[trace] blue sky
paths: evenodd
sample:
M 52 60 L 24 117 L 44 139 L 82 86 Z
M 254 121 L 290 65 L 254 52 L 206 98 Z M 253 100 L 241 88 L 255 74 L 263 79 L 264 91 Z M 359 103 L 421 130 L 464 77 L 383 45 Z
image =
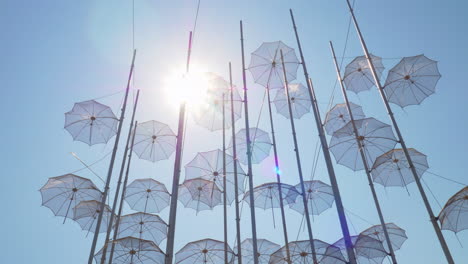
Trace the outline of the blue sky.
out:
M 3 82 L 3 102 L 0 107 L 3 126 L 0 132 L 3 141 L 1 153 L 3 181 L 0 197 L 4 206 L 0 222 L 3 227 L 0 245 L 4 251 L 2 263 L 86 263 L 92 238 L 70 220 L 65 225 L 41 204 L 39 189 L 50 177 L 61 175 L 81 168 L 81 164 L 68 153 L 75 152 L 86 162 L 91 163 L 109 152 L 112 144 L 89 147 L 81 142 L 74 142 L 63 128 L 64 114 L 77 102 L 120 92 L 100 100 L 118 113 L 128 72 L 132 49 L 131 1 L 45 1 L 6 0 L 0 4 L 0 25 L 2 33 L 0 75 Z M 402 57 L 423 54 L 438 61 L 442 76 L 435 94 L 418 106 L 394 110 L 408 145 L 428 155 L 430 171 L 461 182 L 468 182 L 466 155 L 468 127 L 466 120 L 466 98 L 468 94 L 464 77 L 468 57 L 466 33 L 468 18 L 464 12 L 468 5 L 459 1 L 424 1 L 420 0 L 366 1 L 356 0 L 356 13 L 371 52 L 384 58 L 384 64 L 388 70 Z M 250 61 L 250 55 L 262 42 L 281 40 L 296 49 L 288 8 L 294 10 L 309 70 L 314 82 L 323 116 L 335 83 L 335 73 L 328 46 L 329 39 L 334 42 L 338 54 L 342 54 L 349 18 L 345 1 L 265 1 L 228 1 L 202 0 L 193 50 L 193 64 L 227 77 L 229 60 L 233 62 L 234 82 L 241 86 L 239 20 L 244 20 L 246 60 Z M 167 100 L 164 91 L 165 80 L 172 71 L 181 67 L 185 62 L 188 33 L 192 28 L 197 1 L 161 1 L 135 0 L 135 43 L 138 50 L 134 85 L 142 90 L 137 119 L 142 122 L 152 119 L 169 124 L 176 132 L 177 105 Z M 386 221 L 395 223 L 406 230 L 409 238 L 397 255 L 400 263 L 444 263 L 444 259 L 416 187 L 412 184 L 407 195 L 406 189 L 377 187 Z M 350 230 L 354 234 L 378 222 L 364 174 L 335 165 L 345 208 L 367 220 L 349 214 Z M 179 204 L 176 240 L 176 251 L 190 241 L 206 238 L 222 239 L 221 206 L 210 212 L 195 213 Z M 208 151 L 221 147 L 221 134 L 198 127 L 189 116 L 183 164 L 189 162 L 198 151 Z M 298 182 L 288 121 L 277 114 L 278 142 L 284 181 L 293 185 Z M 297 122 L 299 139 L 305 176 L 309 177 L 318 134 L 311 113 Z M 173 157 L 155 164 L 134 158 L 131 179 L 152 177 L 164 183 L 170 190 L 173 162 Z M 340 232 L 335 207 L 314 218 L 313 226 L 315 237 L 331 243 L 339 239 Z M 375 88 L 358 96 L 351 95 L 352 101 L 363 106 L 366 113 L 384 122 L 389 122 Z M 271 211 L 257 210 L 258 236 L 282 245 L 281 229 L 272 227 Z M 460 186 L 426 173 L 423 178 L 442 205 Z M 264 89 L 255 84 L 248 73 L 252 125 L 257 121 Z M 468 259 L 468 251 L 461 247 L 453 232 L 443 231 L 456 262 L 461 264 Z M 254 167 L 255 185 L 273 180 L 272 159 Z M 351 28 L 345 63 L 362 53 L 354 29 Z M 287 210 L 287 217 L 291 241 L 297 236 L 301 218 L 295 211 Z M 245 206 L 242 221 L 242 238 L 250 237 L 249 217 Z M 321 157 L 315 179 L 329 182 Z M 234 246 L 234 208 L 230 212 L 230 245 Z M 259 127 L 269 131 L 265 107 L 260 119 Z M 100 175 L 105 175 L 107 164 L 106 160 L 93 167 Z M 79 175 L 91 178 L 98 186 L 103 184 L 94 176 L 84 169 Z M 468 245 L 468 231 L 457 234 L 462 245 Z M 437 202 L 429 195 L 435 212 L 440 212 Z M 165 220 L 169 216 L 167 209 L 160 214 Z M 341 94 L 335 93 L 335 102 L 341 102 Z M 306 232 L 299 232 L 299 239 L 306 239 Z M 238 128 L 243 127 L 243 121 L 238 121 Z

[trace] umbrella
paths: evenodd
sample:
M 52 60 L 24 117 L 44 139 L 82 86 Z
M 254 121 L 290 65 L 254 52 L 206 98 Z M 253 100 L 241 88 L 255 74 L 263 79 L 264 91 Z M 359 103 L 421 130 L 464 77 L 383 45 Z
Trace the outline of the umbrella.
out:
M 280 247 L 280 246 L 268 240 L 264 239 L 257 239 L 258 257 L 258 264 L 268 264 L 271 254 L 277 251 Z M 254 264 L 253 255 L 253 245 L 252 247 L 253 242 L 251 238 L 247 238 L 241 243 L 242 253 L 242 263 L 249 264 Z M 237 248 L 234 248 L 234 252 L 237 252 Z
M 378 183 L 384 186 L 397 186 L 404 187 L 415 180 L 410 168 L 404 152 L 402 149 L 395 149 L 385 153 L 378 157 L 374 163 L 372 170 L 372 175 L 374 182 Z M 410 147 L 408 151 L 419 177 L 421 177 L 428 168 L 427 156 Z
M 216 240 L 210 239 L 203 239 L 186 244 L 183 248 L 178 251 L 175 256 L 175 264 L 214 264 L 225 263 L 224 254 L 224 242 Z M 228 263 L 231 264 L 234 258 L 234 255 L 231 249 L 228 246 Z
M 250 137 L 252 157 L 252 163 L 257 164 L 264 160 L 265 158 L 269 156 L 272 145 L 270 138 L 268 133 L 258 128 L 249 128 Z M 247 164 L 247 152 L 246 133 L 245 129 L 242 129 L 236 133 L 236 139 L 237 157 L 239 161 L 243 164 Z M 232 154 L 232 142 L 231 140 L 228 151 Z
M 136 129 L 135 142 L 133 146 L 133 150 L 139 158 L 147 160 L 154 162 L 165 159 L 169 158 L 175 150 L 176 144 L 176 136 L 169 126 L 165 124 L 153 120 L 142 123 L 139 123 Z
M 115 244 L 114 250 L 114 254 L 113 258 L 112 263 L 117 264 L 164 264 L 165 259 L 165 255 L 154 242 L 140 239 L 133 237 L 124 237 L 126 238 L 121 238 L 114 241 L 110 242 Z M 101 249 L 95 256 L 96 263 L 100 263 L 104 249 L 106 249 L 106 255 L 110 255 L 110 251 L 112 250 L 112 246 L 108 246 Z
M 319 215 L 324 211 L 332 206 L 334 202 L 334 195 L 331 186 L 322 182 L 318 180 L 314 180 L 310 181 L 305 181 L 304 184 L 305 185 L 307 202 L 309 209 L 309 213 L 313 215 Z M 302 214 L 305 213 L 303 204 L 301 196 L 298 196 L 295 202 L 289 204 L 290 208 Z M 299 193 L 301 189 L 300 183 L 294 187 Z
M 215 182 L 217 187 L 224 193 L 223 178 L 223 151 L 219 150 L 220 149 L 207 152 L 199 152 L 192 161 L 189 162 L 185 167 L 185 171 L 186 179 L 190 179 L 201 178 L 206 180 Z M 235 198 L 234 173 L 234 164 L 232 156 L 226 154 L 226 191 L 228 204 L 231 204 Z M 238 183 L 238 190 L 239 194 L 244 193 L 244 187 L 245 173 L 238 162 L 236 162 Z
M 291 81 L 296 79 L 297 70 L 299 66 L 299 61 L 294 50 L 280 41 L 274 42 L 265 42 L 256 50 L 251 55 L 251 60 L 248 68 L 252 75 L 255 82 L 269 89 L 279 89 L 284 87 L 283 67 L 281 62 L 280 53 L 282 49 L 284 60 L 284 66 L 288 80 Z
M 344 76 L 344 82 L 346 85 L 347 90 L 350 90 L 356 93 L 363 91 L 368 90 L 374 86 L 374 79 L 370 68 L 367 60 L 365 56 L 358 56 L 346 66 Z M 384 69 L 381 57 L 370 55 L 371 59 L 373 63 L 377 74 L 379 79 Z
M 96 220 L 99 216 L 102 203 L 94 200 L 88 201 L 82 201 L 73 208 L 74 214 L 73 220 L 79 224 L 83 230 L 87 230 L 89 232 L 94 232 L 96 228 L 97 221 Z M 112 212 L 109 206 L 105 204 L 102 222 L 106 224 L 100 226 L 99 233 L 106 232 L 108 227 Z
M 167 234 L 167 224 L 157 215 L 150 214 L 146 213 L 139 212 L 131 214 L 125 215 L 120 218 L 119 227 L 119 231 L 118 238 L 131 237 L 138 237 L 136 238 L 152 241 L 158 245 L 166 238 Z
M 345 264 L 347 263 L 344 257 L 339 248 L 338 248 L 320 240 L 314 239 L 313 243 L 315 248 L 317 252 L 317 258 L 318 264 Z M 291 242 L 290 241 L 289 246 L 292 264 L 310 264 L 314 263 L 311 250 L 310 242 L 311 241 L 307 240 Z M 269 264 L 287 264 L 286 257 L 286 247 L 284 246 L 272 254 L 269 261 Z
M 278 184 L 281 186 L 281 190 L 283 195 L 283 200 L 286 204 L 290 204 L 294 202 L 299 194 L 295 187 L 284 183 L 270 182 L 258 186 L 253 189 L 255 202 L 255 207 L 263 209 L 278 208 L 280 207 L 279 191 Z M 250 193 L 250 190 L 245 193 L 243 200 L 247 202 L 250 206 L 250 201 L 249 197 Z
M 144 179 L 139 179 L 135 180 L 127 186 L 125 194 L 125 200 L 130 206 L 133 210 L 148 213 L 158 213 L 168 206 L 170 201 L 170 195 L 165 186 L 161 183 L 155 180 L 148 178 Z
M 101 143 L 105 143 L 116 134 L 117 130 L 118 119 L 117 118 L 109 107 L 93 100 L 90 100 L 77 103 L 75 103 L 71 111 L 65 113 L 65 123 L 64 127 L 72 136 L 74 140 L 83 142 L 91 146 L 92 145 Z
M 353 247 L 359 264 L 360 263 L 382 263 L 384 259 L 389 254 L 385 250 L 384 246 L 383 246 L 382 242 L 374 238 L 361 234 L 357 236 L 351 236 Z M 345 243 L 343 238 L 333 244 L 335 247 L 340 248 L 343 255 L 348 259 L 347 254 Z
M 216 206 L 222 204 L 222 192 L 213 181 L 203 180 L 205 179 L 196 178 L 198 179 L 193 179 L 185 180 L 179 187 L 179 194 L 178 198 L 185 207 L 195 209 L 197 213 L 203 210 L 211 210 Z
M 326 115 L 324 124 L 327 134 L 331 135 L 338 130 L 347 124 L 351 119 L 345 103 L 341 103 L 343 104 L 338 104 L 333 107 Z M 365 118 L 365 115 L 363 111 L 361 106 L 355 104 L 350 102 L 350 106 L 353 116 L 354 120 L 361 119 Z
M 430 59 L 423 55 L 417 55 L 419 56 L 405 57 L 395 66 L 389 71 L 385 84 L 384 90 L 389 102 L 399 105 L 401 107 L 405 107 L 409 105 L 418 105 L 429 96 L 435 92 L 435 88 L 438 81 L 441 77 L 437 66 L 437 62 Z
M 102 192 L 97 188 L 91 180 L 72 174 L 66 174 L 64 175 L 50 178 L 47 182 L 40 190 L 42 198 L 42 205 L 47 207 L 57 216 L 65 216 L 64 223 L 66 218 L 73 218 L 73 210 L 70 210 L 82 201 L 93 200 L 101 200 L 102 196 Z
M 299 83 L 300 84 L 289 84 L 289 90 L 292 112 L 294 118 L 299 119 L 304 115 L 310 112 L 311 107 L 311 103 L 309 93 L 307 88 L 303 85 Z M 289 116 L 288 100 L 287 95 L 284 89 L 279 89 L 276 94 L 275 98 L 273 100 L 278 113 L 287 118 L 287 119 L 291 118 Z
M 440 213 L 438 218 L 441 224 L 442 229 L 446 230 L 450 230 L 456 233 L 460 231 L 468 229 L 468 187 L 464 187 L 463 189 L 458 192 L 448 200 L 446 204 Z
M 400 249 L 402 245 L 407 239 L 406 232 L 402 229 L 393 223 L 386 223 L 385 226 L 386 227 L 391 241 L 392 247 L 395 251 L 396 250 Z M 376 239 L 381 241 L 386 251 L 389 252 L 389 250 L 384 233 L 383 225 L 375 225 L 361 232 L 360 234 Z
M 393 133 L 392 127 L 373 118 L 366 118 L 353 121 L 355 122 L 358 132 L 357 139 L 360 141 L 365 153 L 367 162 L 372 165 L 376 159 L 376 158 L 394 148 L 397 142 L 397 141 Z M 329 148 L 338 163 L 347 167 L 355 171 L 365 169 L 360 154 L 360 150 L 354 132 L 353 125 L 350 121 L 348 124 L 334 133 Z

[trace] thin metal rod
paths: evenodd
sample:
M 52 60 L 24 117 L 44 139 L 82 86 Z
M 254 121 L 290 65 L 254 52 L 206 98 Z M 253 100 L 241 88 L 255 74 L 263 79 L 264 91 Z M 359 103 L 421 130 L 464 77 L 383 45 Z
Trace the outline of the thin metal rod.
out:
M 275 165 L 275 169 L 278 188 L 279 193 L 280 205 L 282 224 L 284 240 L 285 244 L 286 252 L 286 259 L 287 263 L 291 263 L 291 259 L 289 246 L 289 242 L 288 238 L 286 220 L 284 206 L 283 195 L 281 186 L 281 182 L 280 169 L 278 155 L 274 123 L 272 115 L 271 99 L 270 90 L 268 86 L 267 89 L 268 107 L 269 113 L 270 125 L 272 138 L 272 142 L 274 154 Z
M 116 211 L 118 199 L 119 198 L 120 190 L 121 185 L 125 168 L 126 160 L 128 151 L 130 147 L 130 143 L 132 136 L 132 132 L 135 115 L 138 103 L 139 96 L 140 90 L 137 90 L 137 92 L 134 104 L 129 130 L 125 147 L 123 157 L 119 174 L 118 182 L 116 188 L 115 195 L 113 203 L 112 210 L 109 220 L 109 224 L 107 230 L 106 235 L 103 252 L 100 263 L 104 264 L 107 254 L 107 245 L 109 241 L 114 221 L 114 216 Z
M 223 218 L 224 226 L 224 256 L 225 264 L 228 264 L 228 242 L 227 219 L 227 204 L 226 171 L 226 141 L 225 114 L 225 103 L 226 99 L 225 94 L 223 91 L 222 98 L 222 108 L 223 106 L 222 115 L 222 121 L 223 123 L 222 128 L 223 132 L 222 133 L 223 155 L 223 212 L 224 220 Z
M 133 56 L 127 83 L 125 95 L 122 110 L 121 108 L 121 113 L 113 150 L 111 157 L 110 164 L 108 170 L 107 177 L 105 185 L 101 202 L 100 211 L 97 219 L 96 226 L 93 239 L 89 257 L 88 264 L 92 264 L 95 252 L 100 229 L 103 217 L 105 206 L 106 201 L 108 194 L 110 183 L 112 177 L 112 173 L 117 152 L 119 141 L 125 114 L 130 87 L 130 83 L 132 78 L 134 68 L 134 64 L 136 55 L 136 50 L 133 51 Z
M 118 212 L 116 216 L 116 222 L 114 226 L 113 238 L 112 241 L 114 241 L 117 239 L 119 232 L 120 221 L 121 219 L 124 201 L 125 199 L 129 176 L 131 161 L 133 153 L 133 150 L 135 138 L 136 133 L 135 132 L 137 128 L 138 123 L 136 120 L 134 123 L 134 128 L 131 141 L 130 148 L 130 152 L 128 155 L 127 168 L 126 166 L 125 176 L 122 188 L 122 192 L 120 198 L 119 208 Z M 112 264 L 114 252 L 115 250 L 115 243 L 112 243 L 108 264 Z
M 297 29 L 292 10 L 290 8 L 290 14 L 301 59 L 304 74 L 313 108 L 314 115 L 323 153 L 326 163 L 328 173 L 336 204 L 339 220 L 349 259 L 350 264 L 355 264 L 357 263 L 350 234 L 342 201 L 336 177 L 327 142 L 321 120 L 319 108 L 315 96 L 312 83 L 309 77 Z
M 179 183 L 181 168 L 181 162 L 184 133 L 185 120 L 186 102 L 184 101 L 180 103 L 179 116 L 179 120 L 177 137 L 176 152 L 175 160 L 174 165 L 173 182 L 171 196 L 170 209 L 169 222 L 167 242 L 166 251 L 166 257 L 165 264 L 172 264 L 174 250 L 175 234 L 175 229 L 177 212 L 178 192 Z M 190 64 L 190 60 L 192 45 L 192 32 L 190 32 L 189 37 L 187 60 L 186 69 L 186 74 L 190 73 L 189 72 Z
M 339 81 L 343 97 L 345 101 L 347 109 L 356 139 L 356 141 L 364 167 L 368 181 L 373 197 L 374 201 L 381 225 L 382 225 L 384 234 L 389 251 L 390 256 L 393 264 L 397 264 L 396 256 L 389 236 L 388 231 L 383 215 L 371 175 L 371 171 L 368 164 L 367 158 L 365 154 L 365 149 L 360 139 L 360 135 L 356 126 L 355 121 L 345 87 L 343 81 L 338 63 L 336 57 L 333 45 L 330 40 L 330 47 L 332 54 L 334 62 L 338 80 Z
M 237 156 L 237 149 L 235 133 L 236 133 L 234 111 L 234 89 L 232 77 L 232 71 L 231 62 L 229 62 L 229 67 L 230 89 L 230 100 L 231 120 L 232 142 L 232 146 L 233 162 L 234 166 L 233 170 L 234 174 L 234 187 L 235 201 L 236 227 L 237 253 L 238 264 L 242 264 L 241 236 L 240 235 L 240 221 L 239 198 L 239 194 L 238 190 L 239 186 L 238 179 L 238 172 L 237 163 L 238 165 Z
M 379 91 L 380 95 L 382 99 L 387 112 L 391 120 L 396 133 L 403 150 L 409 166 L 412 173 L 414 177 L 417 187 L 422 197 L 425 206 L 436 234 L 441 245 L 442 249 L 449 264 L 454 264 L 454 261 L 436 218 L 433 212 L 423 187 L 421 183 L 417 172 L 413 162 L 409 153 L 407 147 L 388 101 L 384 91 L 384 87 L 382 85 L 375 69 L 375 67 L 371 59 L 368 49 L 361 32 L 356 18 L 352 7 L 349 1 L 350 0 L 346 0 L 349 9 L 353 20 L 354 25 L 361 43 L 361 45 L 372 73 L 375 83 Z
M 289 87 L 284 60 L 283 53 L 280 49 L 281 60 L 283 71 L 284 84 L 284 88 L 287 98 L 290 123 L 293 137 L 294 146 L 294 150 L 296 158 L 297 166 L 299 177 L 301 189 L 301 193 L 305 214 L 307 229 L 314 263 L 318 263 L 317 257 L 312 230 L 308 204 L 303 176 L 299 148 L 297 140 L 297 136 L 295 126 L 294 118 L 292 110 L 292 106 L 290 98 Z
M 246 71 L 245 62 L 244 49 L 243 26 L 242 21 L 240 21 L 241 48 L 242 62 L 242 72 L 244 91 L 244 103 L 245 119 L 246 141 L 247 148 L 248 166 L 248 173 L 247 173 L 249 184 L 250 211 L 251 215 L 252 239 L 253 252 L 253 256 L 254 264 L 259 264 L 257 242 L 256 223 L 254 199 L 253 184 L 252 159 L 252 153 L 250 135 L 250 131 L 248 112 L 248 99 L 247 90 Z

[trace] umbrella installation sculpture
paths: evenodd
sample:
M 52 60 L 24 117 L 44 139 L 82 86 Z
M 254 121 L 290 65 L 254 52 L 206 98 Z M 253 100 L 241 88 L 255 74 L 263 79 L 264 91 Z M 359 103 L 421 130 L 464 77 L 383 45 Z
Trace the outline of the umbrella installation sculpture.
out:
M 163 184 L 151 178 L 145 179 L 139 179 L 135 180 L 127 186 L 125 196 L 125 200 L 133 210 L 142 212 L 147 213 L 158 213 L 168 206 L 171 198 L 169 193 L 166 188 Z
M 381 264 L 385 258 L 388 254 L 385 249 L 381 241 L 371 237 L 361 234 L 356 236 L 352 236 L 353 248 L 359 264 Z M 336 247 L 336 248 L 340 248 L 343 255 L 348 259 L 347 252 L 344 240 L 340 239 L 332 245 Z
M 167 224 L 157 215 L 139 212 L 131 214 L 125 215 L 120 218 L 120 222 L 118 238 L 133 237 L 154 242 L 158 246 L 161 242 L 161 241 L 165 239 L 167 235 Z
M 139 124 L 137 131 L 136 129 L 135 144 L 133 150 L 139 158 L 147 160 L 154 162 L 165 159 L 169 158 L 175 150 L 176 144 L 176 137 L 173 131 L 165 124 L 153 120 Z
M 204 239 L 197 241 L 191 242 L 186 245 L 176 253 L 175 262 L 177 264 L 213 264 L 224 263 L 224 242 L 216 240 L 210 239 Z M 234 256 L 232 250 L 228 247 L 228 255 L 229 257 L 227 263 L 232 263 Z
M 269 262 L 270 256 L 280 248 L 280 246 L 272 242 L 265 239 L 259 239 L 257 240 L 258 246 L 258 254 L 259 264 L 268 264 Z M 248 238 L 241 243 L 241 245 L 243 248 L 242 262 L 246 264 L 252 264 L 253 262 L 252 239 Z M 234 248 L 234 252 L 237 252 L 236 248 Z M 238 258 L 238 256 L 235 257 Z
M 306 196 L 309 214 L 314 215 L 319 215 L 324 211 L 332 207 L 334 200 L 333 192 L 331 186 L 322 182 L 318 180 L 313 180 L 311 181 L 305 181 L 304 185 L 306 192 Z M 297 201 L 297 199 L 301 199 L 301 197 L 297 196 L 295 201 L 289 204 L 290 208 L 302 214 L 305 214 L 304 205 L 301 201 Z M 296 184 L 295 188 L 297 192 L 301 192 L 301 184 Z
M 347 124 L 351 121 L 350 117 L 349 112 L 345 103 L 341 104 L 338 104 L 328 111 L 325 118 L 325 124 L 324 124 L 327 134 L 331 136 L 338 130 Z M 351 109 L 350 113 L 352 113 L 355 120 L 362 119 L 366 117 L 363 111 L 361 106 L 348 102 Z
M 395 250 L 399 250 L 403 244 L 407 239 L 406 232 L 402 229 L 393 223 L 387 223 L 384 225 L 376 225 L 368 228 L 360 233 L 360 234 L 376 239 L 382 243 L 384 248 L 387 252 L 391 252 L 388 243 L 389 240 L 391 243 L 391 247 Z M 385 235 L 385 229 L 387 230 L 388 236 L 390 240 L 387 239 L 387 235 Z
M 357 93 L 371 89 L 374 85 L 374 81 L 372 77 L 372 73 L 371 69 L 368 64 L 365 56 L 358 56 L 346 66 L 344 75 L 343 79 L 347 89 L 356 93 Z M 379 78 L 384 70 L 384 66 L 382 63 L 382 58 L 370 54 L 371 60 L 373 61 L 376 72 Z
M 154 242 L 146 240 L 139 239 L 134 237 L 126 237 L 112 241 L 115 246 L 114 252 L 115 256 L 113 262 L 113 263 L 118 264 L 163 264 L 165 256 L 164 254 Z M 96 254 L 95 258 L 97 263 L 101 259 L 104 252 L 104 247 Z M 107 247 L 107 250 L 110 251 L 110 247 Z M 108 251 L 107 254 L 111 254 Z
M 179 186 L 179 200 L 186 208 L 190 208 L 194 209 L 197 213 L 204 210 L 211 210 L 216 206 L 222 204 L 222 192 L 213 181 L 210 181 L 199 178 L 186 180 Z
M 313 253 L 311 252 L 311 248 L 310 241 L 307 240 L 290 242 L 289 246 L 291 253 L 291 263 L 298 264 L 308 264 L 312 263 L 323 264 L 343 264 L 347 263 L 344 256 L 339 248 L 317 239 L 313 241 L 317 256 L 317 260 L 318 261 L 314 262 Z M 288 263 L 285 258 L 285 247 L 282 247 L 271 255 L 268 264 L 286 264 Z
M 79 224 L 83 230 L 90 232 L 106 232 L 108 227 L 114 224 L 110 222 L 111 216 L 111 210 L 108 205 L 105 205 L 103 213 L 101 214 L 102 206 L 100 202 L 93 200 L 88 201 L 82 201 L 73 208 L 73 220 Z M 103 215 L 103 222 L 105 223 L 100 229 L 96 230 L 97 222 L 98 215 Z
M 442 229 L 446 230 L 450 230 L 456 233 L 468 229 L 467 219 L 468 215 L 468 187 L 465 187 L 462 189 L 449 199 L 439 214 L 438 219 L 440 221 Z
M 386 110 L 391 120 L 399 142 L 402 148 L 408 162 L 415 181 L 422 198 L 435 232 L 441 245 L 442 249 L 449 264 L 454 264 L 454 261 L 436 218 L 433 212 L 430 204 L 428 200 L 424 189 L 420 181 L 418 173 L 413 163 L 409 152 L 391 108 L 384 87 L 381 83 L 379 76 L 373 61 L 370 58 L 370 54 L 362 34 L 350 2 L 346 0 L 357 33 L 364 53 L 367 59 L 368 65 L 371 71 L 374 82 L 377 87 L 383 101 Z M 433 70 L 431 73 L 425 72 L 426 77 L 418 75 L 416 80 L 406 73 L 403 78 L 409 84 L 405 87 L 412 92 L 406 92 L 403 94 L 414 98 L 410 99 L 399 99 L 394 101 L 401 102 L 421 102 L 426 97 L 419 98 L 421 88 L 416 85 L 416 83 L 425 83 L 425 90 L 434 90 L 438 77 L 434 78 L 435 75 L 439 75 L 436 67 L 429 67 Z M 417 64 L 419 60 L 405 60 L 404 63 L 409 63 L 405 67 L 399 66 L 395 71 L 399 69 L 417 69 L 421 66 Z M 393 80 L 392 74 L 390 71 L 387 79 Z M 428 82 L 423 80 L 428 77 Z M 401 104 L 406 106 L 406 103 Z M 430 93 L 426 93 L 428 96 Z

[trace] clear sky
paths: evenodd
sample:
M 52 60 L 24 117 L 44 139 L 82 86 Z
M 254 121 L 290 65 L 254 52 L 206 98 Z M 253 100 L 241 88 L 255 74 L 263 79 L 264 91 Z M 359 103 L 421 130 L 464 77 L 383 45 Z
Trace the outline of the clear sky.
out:
M 89 147 L 85 144 L 72 141 L 71 137 L 63 128 L 64 114 L 77 102 L 121 92 L 100 100 L 118 114 L 132 54 L 132 5 L 130 0 L 97 1 L 50 1 L 3 0 L 0 5 L 0 23 L 2 38 L 0 44 L 0 76 L 3 84 L 0 111 L 2 123 L 1 135 L 2 185 L 0 196 L 3 206 L 0 223 L 3 227 L 1 233 L 2 263 L 58 263 L 81 264 L 86 262 L 92 238 L 71 220 L 65 224 L 42 205 L 39 189 L 49 178 L 74 171 L 83 166 L 68 153 L 75 152 L 86 162 L 91 163 L 109 153 L 112 144 Z M 428 155 L 431 172 L 466 183 L 468 135 L 465 78 L 468 56 L 466 3 L 461 1 L 428 1 L 418 0 L 368 1 L 356 0 L 356 13 L 371 52 L 384 58 L 384 63 L 388 70 L 402 57 L 423 54 L 438 61 L 442 76 L 435 94 L 418 106 L 409 107 L 403 110 L 393 107 L 408 145 Z M 241 0 L 237 1 L 202 0 L 193 50 L 193 64 L 227 77 L 229 60 L 233 63 L 235 84 L 241 85 L 239 19 L 244 20 L 246 60 L 250 62 L 250 55 L 262 42 L 281 40 L 296 49 L 288 8 L 293 8 L 302 40 L 307 63 L 316 88 L 323 116 L 336 80 L 328 44 L 329 39 L 333 41 L 339 55 L 343 50 L 349 18 L 344 0 L 324 1 Z M 178 105 L 168 100 L 164 90 L 165 80 L 172 71 L 184 65 L 188 35 L 193 26 L 197 0 L 160 1 L 135 0 L 135 45 L 138 50 L 134 85 L 142 90 L 137 119 L 141 122 L 153 119 L 168 124 L 176 131 Z M 411 184 L 407 190 L 400 188 L 377 188 L 387 222 L 393 222 L 406 230 L 409 238 L 400 251 L 396 252 L 399 263 L 446 263 L 415 185 Z M 348 213 L 351 232 L 356 234 L 378 221 L 364 174 L 335 165 L 345 207 L 360 218 Z M 222 239 L 222 208 L 197 214 L 179 204 L 176 240 L 176 251 L 190 241 L 206 238 Z M 221 134 L 198 127 L 189 116 L 183 164 L 189 162 L 198 151 L 208 151 L 221 147 Z M 279 151 L 284 181 L 291 184 L 298 182 L 288 120 L 276 114 Z M 310 113 L 297 122 L 300 147 L 305 175 L 309 178 L 317 137 L 314 121 Z M 134 158 L 131 179 L 151 177 L 165 183 L 170 190 L 174 155 L 169 160 L 153 163 Z M 340 230 L 335 207 L 314 218 L 313 226 L 315 237 L 330 243 L 340 239 Z M 282 245 L 279 210 L 275 211 L 277 228 L 273 229 L 270 211 L 257 210 L 258 236 Z M 358 96 L 351 95 L 352 101 L 362 105 L 367 115 L 389 122 L 375 88 Z M 462 187 L 427 173 L 423 178 L 441 204 Z M 468 230 L 457 234 L 462 247 L 453 232 L 443 231 L 457 263 L 468 263 Z M 248 74 L 248 85 L 250 90 L 251 124 L 255 124 L 259 116 L 263 90 Z M 270 159 L 254 167 L 255 184 L 274 181 Z M 345 63 L 362 53 L 354 29 L 351 28 Z M 286 210 L 291 241 L 297 237 L 301 218 L 295 211 Z M 245 205 L 242 217 L 242 238 L 250 237 L 249 217 Z M 315 179 L 329 182 L 321 155 Z M 234 211 L 229 211 L 230 245 L 234 247 Z M 92 168 L 101 176 L 105 175 L 108 163 L 107 158 Z M 269 130 L 265 107 L 260 118 L 260 127 Z M 104 185 L 88 171 L 84 170 L 77 174 L 90 178 L 99 186 Z M 429 194 L 435 213 L 440 210 L 435 199 Z M 167 220 L 169 210 L 165 209 L 160 216 Z M 342 102 L 340 93 L 335 93 L 335 102 Z M 307 233 L 301 231 L 298 238 L 305 239 Z M 243 128 L 243 121 L 238 121 L 237 128 Z M 300 69 L 298 81 L 304 81 Z M 117 162 L 121 161 L 121 146 Z

